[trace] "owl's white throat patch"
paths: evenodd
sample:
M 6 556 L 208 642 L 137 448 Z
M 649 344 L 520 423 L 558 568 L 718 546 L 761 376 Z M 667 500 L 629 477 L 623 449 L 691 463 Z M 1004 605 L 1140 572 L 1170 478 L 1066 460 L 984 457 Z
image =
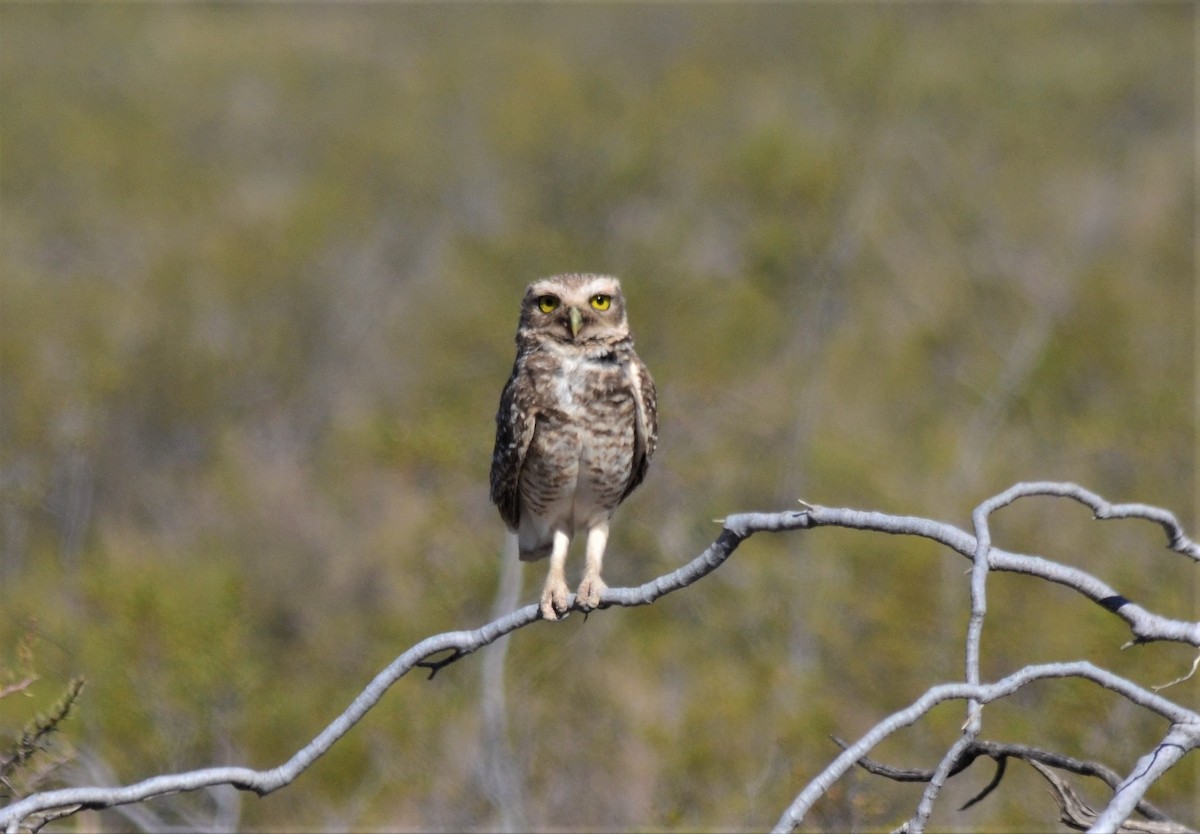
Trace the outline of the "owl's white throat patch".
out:
M 582 383 L 584 378 L 578 373 L 580 367 L 591 362 L 587 357 L 573 354 L 564 354 L 560 367 L 555 370 L 553 380 L 555 397 L 561 405 L 573 405 L 575 401 L 576 388 Z

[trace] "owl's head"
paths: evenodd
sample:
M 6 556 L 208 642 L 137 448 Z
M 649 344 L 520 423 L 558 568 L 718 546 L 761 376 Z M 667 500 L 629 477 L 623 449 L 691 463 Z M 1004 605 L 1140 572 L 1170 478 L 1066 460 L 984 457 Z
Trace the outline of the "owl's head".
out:
M 522 304 L 518 341 L 523 337 L 587 347 L 612 345 L 629 337 L 625 305 L 619 282 L 615 277 L 593 274 L 564 274 L 538 280 L 528 286 Z

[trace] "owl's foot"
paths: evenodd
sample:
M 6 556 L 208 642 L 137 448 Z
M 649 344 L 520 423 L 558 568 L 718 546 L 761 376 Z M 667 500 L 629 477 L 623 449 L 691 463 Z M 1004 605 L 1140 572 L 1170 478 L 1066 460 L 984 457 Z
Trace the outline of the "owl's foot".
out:
M 570 609 L 569 600 L 570 594 L 568 586 L 563 579 L 548 578 L 541 597 L 540 608 L 543 619 L 551 621 L 556 621 L 566 616 Z
M 590 611 L 599 607 L 601 595 L 607 590 L 607 586 L 597 573 L 583 577 L 577 592 L 577 603 L 584 612 Z

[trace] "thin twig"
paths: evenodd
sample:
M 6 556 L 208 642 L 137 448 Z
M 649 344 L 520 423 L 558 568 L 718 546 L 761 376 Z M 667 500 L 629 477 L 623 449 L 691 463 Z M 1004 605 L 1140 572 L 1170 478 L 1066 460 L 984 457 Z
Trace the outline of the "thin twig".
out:
M 13 695 L 26 690 L 36 682 L 40 678 L 36 675 L 31 675 L 21 680 L 0 688 L 0 699 Z
M 1011 758 L 1098 779 L 1115 791 L 1122 778 L 1114 771 L 1101 763 L 1079 759 L 1028 745 L 982 740 L 977 740 L 963 752 L 949 774 L 954 776 L 966 770 L 980 757 L 990 758 L 998 764 L 997 774 L 989 785 L 958 810 L 964 810 L 979 802 L 998 785 L 1005 772 L 1004 763 Z M 858 766 L 870 773 L 898 782 L 928 782 L 934 774 L 933 769 L 905 769 L 893 767 L 864 756 L 857 762 Z M 1135 807 L 1138 813 L 1150 820 L 1169 821 L 1169 817 L 1154 805 L 1144 800 Z M 835 736 L 833 741 L 844 750 L 848 747 L 848 742 Z

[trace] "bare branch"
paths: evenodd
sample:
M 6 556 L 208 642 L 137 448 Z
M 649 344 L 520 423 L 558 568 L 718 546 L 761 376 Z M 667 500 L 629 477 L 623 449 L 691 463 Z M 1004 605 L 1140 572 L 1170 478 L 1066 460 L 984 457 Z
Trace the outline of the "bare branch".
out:
M 839 778 L 885 738 L 914 723 L 939 704 L 951 700 L 974 700 L 984 704 L 1007 697 L 1032 681 L 1054 678 L 1076 677 L 1092 681 L 1151 711 L 1171 720 L 1176 727 L 1189 727 L 1195 737 L 1200 726 L 1200 715 L 1166 700 L 1136 684 L 1084 661 L 1028 666 L 992 684 L 976 685 L 961 683 L 944 684 L 932 687 L 908 707 L 893 714 L 877 724 L 857 742 L 850 746 L 808 784 L 785 811 L 773 830 L 777 832 L 790 832 L 798 826 L 813 804 Z M 1189 744 L 1184 733 L 1174 737 L 1173 756 L 1169 764 L 1164 760 L 1154 771 L 1154 779 L 1185 753 L 1200 745 L 1200 739 L 1192 738 Z M 1142 795 L 1137 793 L 1121 820 L 1128 816 Z M 1117 798 L 1121 796 L 1123 786 L 1117 788 Z
M 993 546 L 988 553 L 990 570 L 1017 573 L 1037 577 L 1071 588 L 1122 619 L 1129 625 L 1136 643 L 1159 641 L 1178 642 L 1200 647 L 1200 623 L 1172 619 L 1152 613 L 1120 594 L 1109 585 L 1085 571 L 1037 556 L 1013 553 Z M 936 541 L 973 560 L 977 545 L 975 537 L 951 525 L 919 517 L 901 516 L 857 510 L 814 507 L 806 512 L 803 526 L 814 527 L 832 526 L 902 535 L 912 535 Z
M 950 776 L 951 770 L 964 752 L 974 741 L 980 722 L 978 717 L 981 706 L 977 698 L 968 697 L 968 709 L 971 715 L 964 730 L 964 734 L 957 739 L 940 761 L 918 804 L 917 811 L 904 827 L 909 834 L 921 834 L 924 830 L 937 796 Z
M 216 767 L 154 777 L 123 787 L 79 787 L 36 793 L 0 809 L 0 824 L 9 832 L 16 832 L 22 821 L 50 812 L 59 817 L 64 809 L 102 809 L 171 794 L 225 784 L 264 796 L 294 781 L 307 768 L 364 717 L 394 683 L 414 668 L 428 668 L 432 674 L 515 630 L 541 619 L 538 605 L 530 604 L 474 630 L 449 632 L 427 638 L 406 651 L 375 677 L 351 705 L 314 739 L 283 764 L 270 770 L 256 770 L 245 767 Z M 644 605 L 700 579 L 722 564 L 752 532 L 797 529 L 803 526 L 800 512 L 771 514 L 748 514 L 731 517 L 717 540 L 692 561 L 677 570 L 638 587 L 610 589 L 602 596 L 602 607 Z M 568 600 L 572 609 L 576 606 L 574 595 Z
M 1168 548 L 1200 562 L 1200 545 L 1186 536 L 1181 525 L 1172 513 L 1164 509 L 1138 503 L 1112 504 L 1100 496 L 1076 484 L 1065 482 L 1025 482 L 1017 484 L 981 505 L 988 514 L 1009 504 L 1022 497 L 1035 496 L 1054 496 L 1070 498 L 1090 508 L 1095 518 L 1100 520 L 1111 519 L 1136 518 L 1148 520 L 1162 527 L 1168 539 Z
M 977 562 L 973 577 L 982 582 L 988 569 L 1033 575 L 1071 588 L 1127 621 L 1137 641 L 1168 640 L 1200 646 L 1200 623 L 1171 620 L 1144 610 L 1086 572 L 1039 557 L 1005 552 L 951 525 L 920 518 L 806 505 L 803 511 L 739 514 L 728 517 L 718 538 L 705 551 L 680 568 L 635 588 L 610 588 L 601 597 L 601 607 L 647 605 L 706 576 L 722 564 L 746 538 L 757 532 L 781 532 L 829 526 L 929 538 Z M 290 783 L 362 719 L 394 683 L 414 668 L 428 669 L 432 675 L 456 661 L 541 618 L 537 604 L 529 604 L 473 630 L 448 632 L 427 638 L 408 649 L 378 674 L 342 714 L 284 764 L 264 771 L 245 767 L 215 767 L 153 777 L 124 787 L 79 787 L 36 793 L 0 809 L 0 827 L 14 833 L 21 824 L 67 815 L 78 809 L 103 809 L 165 795 L 226 784 L 264 796 Z M 795 800 L 777 824 L 780 831 L 794 828 L 817 797 L 883 738 L 919 719 L 935 705 L 947 700 L 964 699 L 984 704 L 1007 695 L 1031 681 L 1045 678 L 1078 677 L 1089 679 L 1174 722 L 1167 739 L 1118 790 L 1118 799 L 1100 818 L 1098 825 L 1125 819 L 1157 776 L 1197 743 L 1198 715 L 1087 662 L 1030 666 L 991 685 L 972 682 L 934 686 L 908 708 L 886 719 L 829 765 Z M 1097 518 L 1144 518 L 1164 527 L 1171 548 L 1197 559 L 1200 552 L 1168 511 L 1139 504 L 1112 505 L 1074 484 L 1020 484 L 986 504 L 994 510 L 1024 495 L 1043 494 L 1070 497 L 1090 507 Z M 947 779 L 956 761 L 971 745 L 966 736 L 943 761 Z M 968 677 L 978 677 L 978 658 L 968 659 Z
M 986 596 L 986 584 L 991 546 L 988 518 L 991 512 L 1003 505 L 994 498 L 978 506 L 972 515 L 976 538 L 970 585 L 971 609 L 966 640 L 965 677 L 968 684 L 977 686 L 981 682 L 980 663 L 982 632 L 987 609 Z M 952 774 L 952 770 L 965 752 L 977 738 L 982 726 L 982 703 L 970 698 L 967 704 L 967 719 L 963 726 L 962 735 L 950 748 L 939 763 L 922 794 L 916 812 L 904 828 L 910 834 L 922 834 L 938 794 Z M 993 781 L 997 782 L 1002 775 L 1002 770 Z
M 1200 746 L 1200 720 L 1182 721 L 1172 725 L 1163 741 L 1136 763 L 1130 775 L 1116 788 L 1113 800 L 1101 814 L 1089 830 L 1096 832 L 1115 832 L 1128 818 L 1149 787 L 1153 785 L 1163 773 L 1175 764 L 1187 753 Z

